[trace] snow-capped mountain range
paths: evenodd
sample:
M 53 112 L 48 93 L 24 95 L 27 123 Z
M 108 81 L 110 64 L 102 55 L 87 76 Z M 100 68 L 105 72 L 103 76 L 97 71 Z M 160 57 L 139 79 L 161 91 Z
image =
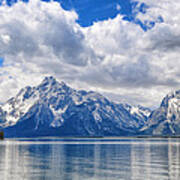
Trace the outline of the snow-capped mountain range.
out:
M 10 99 L 0 107 L 0 126 L 7 137 L 21 137 L 44 136 L 124 136 L 144 134 L 152 134 L 156 135 L 163 134 L 176 134 L 180 133 L 180 111 L 179 107 L 180 103 L 180 91 L 166 97 L 163 101 L 160 108 L 152 112 L 147 108 L 139 106 L 133 106 L 126 104 L 118 104 L 109 100 L 100 94 L 92 91 L 88 92 L 83 90 L 75 90 L 68 86 L 63 82 L 58 82 L 54 77 L 46 77 L 41 84 L 35 87 L 31 87 L 29 86 L 22 89 L 20 91 L 16 96 Z

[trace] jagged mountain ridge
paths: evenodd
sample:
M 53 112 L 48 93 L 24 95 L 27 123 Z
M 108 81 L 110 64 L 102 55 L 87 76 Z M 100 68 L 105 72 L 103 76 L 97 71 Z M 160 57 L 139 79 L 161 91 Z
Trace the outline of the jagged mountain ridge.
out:
M 147 124 L 143 129 L 143 132 L 144 130 L 145 134 L 160 135 L 166 135 L 173 136 L 180 135 L 180 90 L 168 94 L 162 101 L 162 102 L 159 108 L 152 112 L 148 119 Z
M 48 136 L 52 135 L 63 136 L 82 136 L 127 135 L 131 135 L 135 134 L 147 124 L 148 117 L 151 112 L 149 109 L 138 106 L 136 107 L 125 104 L 117 104 L 109 100 L 100 94 L 92 91 L 88 92 L 82 90 L 78 91 L 69 87 L 63 82 L 58 82 L 54 77 L 46 77 L 38 87 L 29 87 L 24 88 L 13 98 L 12 98 L 0 107 L 0 125 L 4 130 L 7 136 L 42 136 L 46 135 Z

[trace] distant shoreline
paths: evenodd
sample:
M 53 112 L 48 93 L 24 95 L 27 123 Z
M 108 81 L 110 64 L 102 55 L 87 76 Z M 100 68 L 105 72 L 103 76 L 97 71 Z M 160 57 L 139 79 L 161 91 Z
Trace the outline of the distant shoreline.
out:
M 108 139 L 106 140 L 115 139 L 113 140 L 118 139 L 133 139 L 131 138 L 136 139 L 159 139 L 157 138 L 166 139 L 171 138 L 176 139 L 180 139 L 180 136 L 45 136 L 29 137 L 7 137 L 1 136 L 1 135 L 0 133 L 0 138 L 1 140 L 5 138 L 8 139 L 37 139 L 35 138 L 40 139 L 63 139 L 67 140 L 74 139 L 74 140 L 79 139 L 100 139 L 104 140 Z

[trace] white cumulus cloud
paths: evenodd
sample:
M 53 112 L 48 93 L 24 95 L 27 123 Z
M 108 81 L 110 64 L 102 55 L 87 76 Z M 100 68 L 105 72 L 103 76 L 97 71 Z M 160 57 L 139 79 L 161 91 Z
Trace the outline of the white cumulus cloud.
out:
M 149 7 L 146 14 L 140 14 L 136 17 L 144 21 L 157 21 L 155 27 L 145 33 L 138 25 L 123 20 L 120 14 L 116 18 L 94 23 L 92 26 L 84 28 L 79 26 L 76 22 L 78 15 L 73 11 L 64 11 L 59 4 L 55 2 L 42 2 L 39 0 L 31 0 L 27 3 L 19 2 L 10 7 L 4 5 L 0 7 L 0 56 L 5 59 L 4 65 L 0 69 L 0 102 L 5 101 L 22 87 L 26 85 L 30 85 L 39 83 L 43 76 L 51 74 L 77 88 L 90 89 L 103 93 L 116 101 L 120 101 L 149 106 L 157 106 L 164 95 L 172 90 L 180 88 L 179 83 L 180 53 L 179 49 L 180 45 L 180 26 L 179 22 L 180 18 L 178 14 L 180 9 L 180 2 L 173 0 L 172 1 L 162 0 L 157 1 L 153 0 L 139 0 L 145 2 Z M 163 22 L 158 21 L 161 16 Z

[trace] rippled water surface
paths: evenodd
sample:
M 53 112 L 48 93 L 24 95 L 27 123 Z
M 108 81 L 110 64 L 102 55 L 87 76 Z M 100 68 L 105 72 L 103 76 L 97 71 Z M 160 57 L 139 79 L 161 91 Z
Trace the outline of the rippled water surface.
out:
M 0 141 L 0 180 L 180 180 L 180 139 L 103 139 L 69 139 L 62 140 L 64 139 L 7 139 L 9 140 Z

